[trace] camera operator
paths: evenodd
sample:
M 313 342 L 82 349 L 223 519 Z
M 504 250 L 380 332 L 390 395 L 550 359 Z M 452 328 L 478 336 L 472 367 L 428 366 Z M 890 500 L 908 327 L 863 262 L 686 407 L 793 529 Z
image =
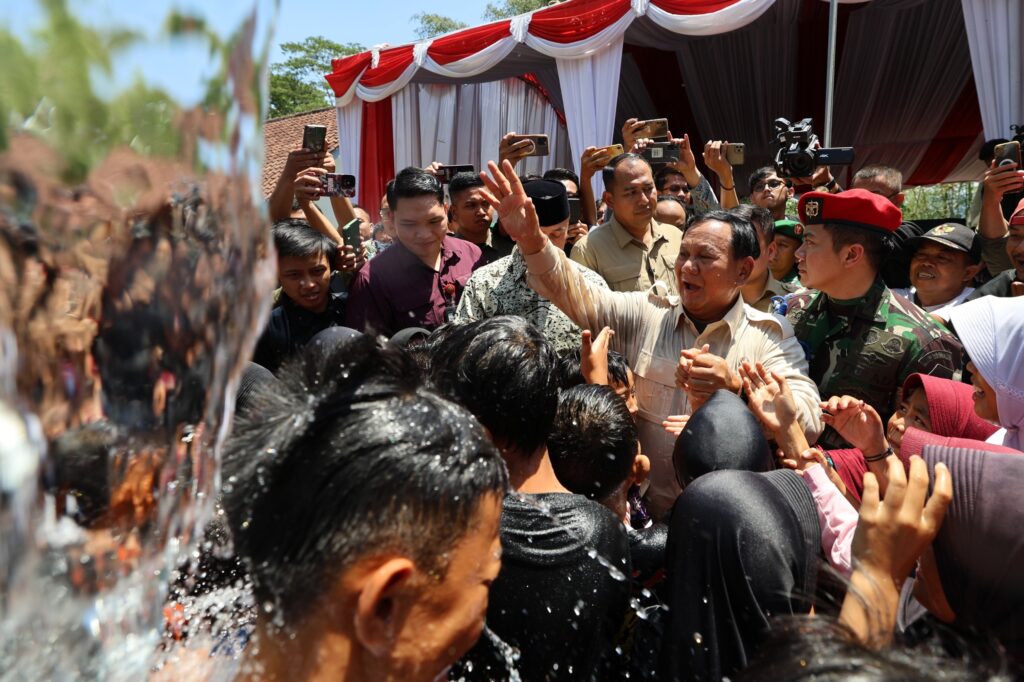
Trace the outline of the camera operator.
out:
M 794 187 L 792 181 L 787 178 L 780 178 L 774 166 L 766 166 L 753 171 L 748 180 L 748 185 L 750 189 L 750 200 L 753 205 L 769 210 L 774 220 L 784 220 L 788 218 L 785 213 L 788 200 L 794 196 Z

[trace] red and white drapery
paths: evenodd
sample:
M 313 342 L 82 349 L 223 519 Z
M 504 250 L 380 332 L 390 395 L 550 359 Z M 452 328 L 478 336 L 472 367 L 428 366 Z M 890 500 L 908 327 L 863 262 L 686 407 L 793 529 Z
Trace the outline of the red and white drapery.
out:
M 610 143 L 615 133 L 620 74 L 634 74 L 643 49 L 657 49 L 676 54 L 665 73 L 678 74 L 679 83 L 642 68 L 644 84 L 624 83 L 621 91 L 650 93 L 630 100 L 666 103 L 662 88 L 672 90 L 674 99 L 687 99 L 691 138 L 724 137 L 735 127 L 748 136 L 778 115 L 815 115 L 820 126 L 819 106 L 805 106 L 803 92 L 822 92 L 823 66 L 806 64 L 824 57 L 824 33 L 817 29 L 828 6 L 819 0 L 571 0 L 536 12 L 408 45 L 374 50 L 334 61 L 327 79 L 336 94 L 342 143 L 342 166 L 368 178 L 380 178 L 397 155 L 392 140 L 384 137 L 388 100 L 411 85 L 483 83 L 547 70 L 552 100 L 563 111 L 574 160 L 586 145 Z M 1024 115 L 1024 86 L 1002 82 L 1021 74 L 1021 28 L 1006 25 L 1022 21 L 1018 0 L 875 0 L 861 4 L 845 2 L 841 9 L 835 143 L 862 146 L 873 161 L 896 164 L 912 182 L 974 178 L 980 169 L 969 158 L 982 138 L 980 103 L 989 137 Z M 732 112 L 739 88 L 746 88 L 755 112 L 746 120 Z M 955 71 L 953 79 L 940 79 L 933 73 L 921 74 L 922 65 L 940 62 Z M 947 43 L 928 42 L 929 31 L 912 32 L 917 24 L 945 29 Z M 892 38 L 883 56 L 872 59 L 872 35 Z M 748 143 L 748 153 L 766 152 L 768 132 Z M 911 33 L 873 32 L 872 27 L 890 25 L 897 20 Z M 366 183 L 360 194 L 364 202 L 377 201 L 380 193 Z M 909 133 L 917 133 L 904 148 L 893 151 L 893 143 Z M 760 62 L 784 69 L 773 73 L 750 68 Z M 753 104 L 760 93 L 769 96 L 766 105 Z M 478 164 L 477 158 L 441 160 Z M 1007 46 L 1007 52 L 990 47 L 994 41 Z M 865 118 L 848 115 L 863 108 Z M 361 151 L 348 141 L 361 140 Z M 933 18 L 941 12 L 945 25 Z M 717 71 L 727 78 L 708 77 Z M 362 126 L 360 137 L 350 137 Z

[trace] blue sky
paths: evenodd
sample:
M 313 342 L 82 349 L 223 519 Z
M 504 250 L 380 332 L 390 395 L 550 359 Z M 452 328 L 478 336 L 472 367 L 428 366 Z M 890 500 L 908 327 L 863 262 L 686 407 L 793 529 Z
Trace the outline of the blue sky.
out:
M 141 31 L 148 39 L 126 52 L 115 66 L 115 72 L 109 87 L 115 88 L 129 82 L 138 71 L 152 84 L 162 86 L 184 104 L 197 97 L 201 80 L 213 70 L 206 49 L 197 41 L 170 42 L 156 39 L 163 19 L 173 7 L 202 17 L 225 34 L 256 7 L 259 25 L 263 25 L 273 10 L 273 0 L 255 0 L 244 2 L 221 0 L 197 2 L 134 0 L 67 0 L 82 22 L 97 28 L 123 26 Z M 422 11 L 445 15 L 472 25 L 481 23 L 486 0 L 431 0 L 428 7 L 420 0 L 379 0 L 368 2 L 304 2 L 300 0 L 280 0 L 270 55 L 271 62 L 281 60 L 280 43 L 298 41 L 312 35 L 320 35 L 340 43 L 358 42 L 368 47 L 378 43 L 401 44 L 416 40 L 411 16 Z M 41 12 L 36 2 L 0 2 L 0 24 L 24 36 L 41 21 Z

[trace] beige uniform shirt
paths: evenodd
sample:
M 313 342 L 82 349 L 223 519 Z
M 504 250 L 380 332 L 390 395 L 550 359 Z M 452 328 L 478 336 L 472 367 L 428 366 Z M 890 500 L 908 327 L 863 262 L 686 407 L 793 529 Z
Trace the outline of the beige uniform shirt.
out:
M 635 238 L 613 217 L 611 221 L 595 228 L 577 242 L 572 250 L 572 259 L 602 275 L 612 291 L 647 291 L 658 279 L 665 284 L 669 293 L 677 294 L 674 266 L 680 249 L 682 233 L 678 228 L 652 220 L 650 225 L 652 241 L 650 248 Z
M 780 296 L 784 297 L 789 293 L 778 280 L 773 277 L 769 271 L 765 289 L 760 298 L 749 305 L 762 312 L 771 312 L 771 299 L 776 296 Z
M 668 510 L 680 491 L 671 462 L 675 438 L 664 430 L 662 422 L 668 415 L 690 415 L 691 408 L 687 394 L 676 386 L 675 373 L 681 350 L 709 344 L 710 352 L 726 359 L 731 369 L 735 371 L 743 359 L 763 364 L 786 378 L 796 400 L 800 421 L 811 443 L 815 442 L 822 429 L 817 387 L 807 376 L 808 367 L 804 353 L 785 318 L 758 311 L 742 302 L 741 296 L 721 320 L 710 324 L 701 333 L 686 316 L 681 305 L 667 306 L 641 292 L 619 293 L 593 287 L 570 265 L 563 252 L 549 243 L 543 251 L 526 257 L 529 285 L 539 294 L 552 302 L 580 327 L 594 331 L 606 325 L 614 329 L 613 348 L 623 354 L 634 371 L 639 411 L 638 427 L 643 452 L 650 458 L 652 467 L 648 500 L 652 513 L 660 517 Z

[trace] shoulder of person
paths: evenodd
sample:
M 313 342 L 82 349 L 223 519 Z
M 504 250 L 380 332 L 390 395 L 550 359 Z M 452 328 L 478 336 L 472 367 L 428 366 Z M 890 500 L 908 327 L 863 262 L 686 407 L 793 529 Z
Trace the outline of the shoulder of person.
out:
M 605 279 L 596 272 L 585 265 L 570 259 L 569 262 L 573 268 L 574 268 L 586 279 L 588 283 L 603 289 L 607 289 L 609 288 Z
M 461 256 L 467 255 L 475 259 L 482 257 L 482 251 L 479 246 L 467 240 L 452 236 L 446 236 L 444 239 L 444 246 L 453 252 Z
M 811 289 L 803 288 L 794 293 L 786 296 L 787 313 L 787 317 L 791 322 L 796 321 L 791 318 L 790 313 L 806 310 L 814 301 L 820 292 Z
M 1010 295 L 1011 285 L 1016 276 L 1016 270 L 1012 268 L 1000 273 L 984 284 L 976 288 L 974 292 L 963 301 L 968 302 L 973 301 L 988 295 L 1000 297 L 1007 297 Z
M 479 282 L 492 279 L 497 280 L 508 270 L 511 264 L 512 256 L 505 256 L 497 260 L 477 268 L 470 277 L 468 283 Z
M 620 551 L 628 556 L 628 538 L 624 524 L 606 507 L 582 495 L 576 495 L 578 504 L 578 512 L 581 518 L 584 534 L 580 536 L 588 545 L 592 545 L 607 558 L 611 559 L 600 547 L 618 547 Z
M 781 339 L 783 340 L 794 336 L 794 330 L 791 322 L 781 315 L 768 312 L 763 312 L 744 302 L 744 312 L 749 323 L 756 327 L 766 329 L 777 330 L 781 335 Z
M 672 225 L 653 220 L 655 226 L 661 236 L 668 240 L 670 244 L 676 245 L 681 244 L 683 233 L 680 229 Z

